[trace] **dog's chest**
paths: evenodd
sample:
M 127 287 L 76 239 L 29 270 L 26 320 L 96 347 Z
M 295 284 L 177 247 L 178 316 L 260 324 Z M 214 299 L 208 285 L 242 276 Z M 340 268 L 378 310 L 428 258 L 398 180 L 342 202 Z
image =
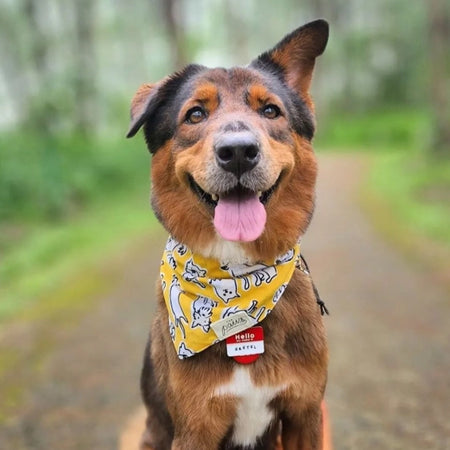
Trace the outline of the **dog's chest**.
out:
M 240 445 L 244 447 L 252 447 L 256 442 L 258 437 L 261 437 L 275 416 L 268 406 L 271 401 L 277 394 L 286 389 L 287 385 L 269 386 L 256 386 L 250 376 L 249 369 L 244 367 L 239 367 L 235 369 L 232 379 L 227 383 L 219 386 L 214 391 L 214 396 L 231 396 L 237 398 L 237 410 L 236 419 L 234 424 L 232 440 L 235 445 Z

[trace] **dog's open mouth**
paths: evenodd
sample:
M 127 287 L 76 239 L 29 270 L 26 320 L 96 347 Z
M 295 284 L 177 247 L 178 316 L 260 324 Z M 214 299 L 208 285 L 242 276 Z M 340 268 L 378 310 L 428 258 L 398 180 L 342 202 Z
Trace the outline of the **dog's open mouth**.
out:
M 263 233 L 266 221 L 266 211 L 264 206 L 268 201 L 280 183 L 281 175 L 272 187 L 263 192 L 255 192 L 239 184 L 231 190 L 221 195 L 210 194 L 204 191 L 195 181 L 190 174 L 189 179 L 190 186 L 194 193 L 206 204 L 214 209 L 214 225 L 218 233 L 226 240 L 249 242 L 255 240 Z

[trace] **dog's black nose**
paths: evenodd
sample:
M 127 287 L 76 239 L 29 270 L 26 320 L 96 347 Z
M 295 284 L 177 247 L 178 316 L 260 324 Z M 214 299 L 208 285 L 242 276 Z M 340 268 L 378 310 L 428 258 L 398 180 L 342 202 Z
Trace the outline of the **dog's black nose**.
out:
M 234 174 L 239 178 L 243 173 L 252 169 L 256 166 L 260 159 L 259 145 L 254 135 L 249 132 L 235 132 L 222 135 L 217 141 L 214 149 L 217 162 L 221 168 Z

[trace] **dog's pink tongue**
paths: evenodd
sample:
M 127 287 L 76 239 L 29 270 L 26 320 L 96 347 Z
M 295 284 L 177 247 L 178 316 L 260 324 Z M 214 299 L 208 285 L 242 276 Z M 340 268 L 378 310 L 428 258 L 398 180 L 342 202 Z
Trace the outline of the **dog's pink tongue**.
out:
M 266 212 L 264 207 L 259 200 L 257 194 L 240 197 L 231 197 L 219 198 L 218 204 L 215 208 L 214 225 L 218 233 L 225 239 L 231 241 L 242 241 L 247 242 L 256 240 L 262 233 L 264 229 L 266 221 Z

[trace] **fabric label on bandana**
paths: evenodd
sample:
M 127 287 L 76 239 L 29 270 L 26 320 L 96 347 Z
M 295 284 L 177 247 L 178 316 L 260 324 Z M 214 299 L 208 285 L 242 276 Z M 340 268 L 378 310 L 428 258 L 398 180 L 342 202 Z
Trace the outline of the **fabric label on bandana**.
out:
M 249 316 L 246 311 L 239 311 L 229 317 L 216 321 L 218 322 L 211 323 L 211 326 L 220 341 L 228 337 L 245 330 L 251 326 L 256 323 L 254 318 Z
M 217 260 L 193 253 L 185 246 L 169 236 L 161 264 L 161 280 L 164 297 L 169 316 L 169 331 L 179 359 L 191 357 L 217 342 L 242 331 L 262 321 L 273 309 L 281 297 L 293 274 L 300 252 L 299 244 L 274 261 L 257 263 L 252 265 L 242 264 L 233 265 L 221 263 Z

